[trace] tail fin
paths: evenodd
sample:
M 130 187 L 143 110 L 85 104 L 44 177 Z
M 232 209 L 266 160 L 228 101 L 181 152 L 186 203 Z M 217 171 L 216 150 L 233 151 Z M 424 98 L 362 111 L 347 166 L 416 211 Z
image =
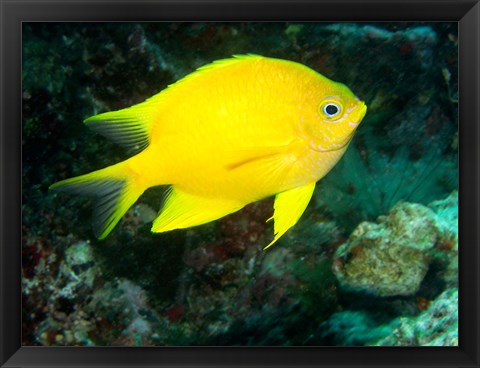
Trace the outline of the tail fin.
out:
M 134 176 L 128 176 L 128 171 L 125 167 L 125 163 L 120 163 L 109 167 L 83 175 L 58 182 L 51 185 L 49 189 L 84 195 L 94 196 L 98 198 L 93 213 L 93 228 L 95 236 L 100 239 L 104 239 L 113 229 L 126 212 L 136 201 L 146 188 L 141 187 L 133 180 Z

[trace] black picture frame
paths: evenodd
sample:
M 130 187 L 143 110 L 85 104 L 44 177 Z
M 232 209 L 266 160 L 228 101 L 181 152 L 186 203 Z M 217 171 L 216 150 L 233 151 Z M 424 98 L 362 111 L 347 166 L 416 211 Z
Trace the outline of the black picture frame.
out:
M 480 291 L 478 267 L 480 263 L 479 240 L 479 192 L 480 138 L 479 134 L 480 4 L 476 1 L 468 0 L 398 1 L 348 0 L 330 1 L 284 0 L 261 1 L 179 0 L 104 1 L 86 0 L 75 1 L 37 0 L 0 0 L 1 26 L 1 79 L 0 186 L 0 264 L 0 367 L 102 367 L 111 366 L 154 367 L 185 366 L 200 367 L 223 366 L 241 367 L 282 366 L 363 367 L 374 366 L 397 367 L 407 366 L 480 367 L 479 295 Z M 302 347 L 286 348 L 206 347 L 146 348 L 101 347 L 95 348 L 21 347 L 21 258 L 20 254 L 21 230 L 21 22 L 26 21 L 188 21 L 432 21 L 457 21 L 459 25 L 459 63 L 460 169 L 459 214 L 460 264 L 459 347 L 411 348 L 364 348 Z

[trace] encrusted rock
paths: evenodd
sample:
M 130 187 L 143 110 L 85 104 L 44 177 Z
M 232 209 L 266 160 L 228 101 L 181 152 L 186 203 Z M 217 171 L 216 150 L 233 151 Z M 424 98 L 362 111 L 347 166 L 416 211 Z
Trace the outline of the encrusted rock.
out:
M 401 317 L 394 320 L 390 325 L 392 332 L 387 336 L 371 343 L 372 345 L 385 346 L 458 346 L 458 290 L 454 288 L 445 290 L 431 305 L 428 310 L 415 317 Z
M 433 210 L 425 206 L 418 204 L 400 202 L 390 211 L 388 215 L 379 217 L 378 223 L 363 222 L 354 231 L 347 242 L 337 249 L 334 260 L 333 269 L 341 287 L 349 291 L 364 292 L 380 297 L 413 295 L 417 292 L 423 279 L 427 272 L 432 258 L 430 252 L 441 239 L 445 239 L 445 227 L 440 225 L 440 219 Z

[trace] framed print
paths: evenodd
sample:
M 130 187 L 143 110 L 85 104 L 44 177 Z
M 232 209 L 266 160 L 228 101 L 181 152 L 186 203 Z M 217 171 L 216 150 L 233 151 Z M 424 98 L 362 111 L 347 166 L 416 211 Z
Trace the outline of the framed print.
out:
M 475 1 L 402 2 L 244 1 L 223 2 L 114 1 L 2 1 L 1 223 L 1 296 L 0 363 L 2 367 L 71 366 L 286 366 L 426 366 L 479 367 L 478 282 L 479 102 L 479 4 Z

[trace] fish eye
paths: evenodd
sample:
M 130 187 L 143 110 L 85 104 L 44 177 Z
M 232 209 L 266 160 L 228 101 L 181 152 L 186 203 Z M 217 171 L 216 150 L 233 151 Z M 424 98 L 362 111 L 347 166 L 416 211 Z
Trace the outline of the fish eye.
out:
M 338 103 L 331 101 L 324 103 L 323 106 L 322 110 L 325 115 L 329 118 L 333 118 L 339 115 L 342 109 L 340 105 Z
M 332 116 L 336 115 L 338 113 L 339 109 L 337 105 L 333 104 L 328 104 L 324 107 L 324 111 L 327 115 Z

